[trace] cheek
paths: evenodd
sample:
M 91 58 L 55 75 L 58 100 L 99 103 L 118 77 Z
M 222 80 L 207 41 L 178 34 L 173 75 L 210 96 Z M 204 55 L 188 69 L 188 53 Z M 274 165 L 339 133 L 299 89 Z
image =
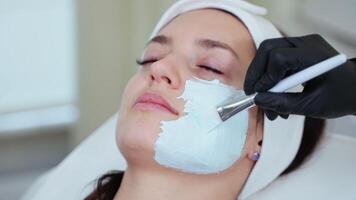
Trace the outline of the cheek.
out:
M 160 130 L 159 126 L 160 124 L 160 120 L 156 118 L 157 119 L 151 118 L 149 121 L 145 116 L 129 115 L 127 117 L 123 118 L 120 117 L 117 125 L 116 138 L 117 144 L 120 150 L 124 156 L 127 160 L 131 160 L 130 158 L 136 157 L 140 155 L 140 158 L 153 158 L 154 153 L 153 151 L 155 142 L 157 137 Z M 138 159 L 131 159 L 136 160 Z
M 129 79 L 128 83 L 127 83 L 121 98 L 120 110 L 120 116 L 125 116 L 128 111 L 130 107 L 129 106 L 134 102 L 135 98 L 135 95 L 136 97 L 141 89 L 142 91 L 143 85 L 141 84 L 140 86 L 140 83 L 144 82 L 144 79 L 142 75 L 141 76 L 139 72 Z
M 142 94 L 142 92 L 146 90 L 148 86 L 148 84 L 144 77 L 144 73 L 139 72 L 133 76 L 127 84 L 123 93 L 121 102 L 119 115 L 116 128 L 116 141 L 119 148 L 122 153 L 126 158 L 134 156 L 142 155 L 144 152 L 144 156 L 153 158 L 153 147 L 159 132 L 160 132 L 160 126 L 161 116 L 150 113 L 141 112 L 131 109 L 138 96 Z
M 230 80 L 232 80 L 228 83 L 231 85 L 236 89 L 241 90 L 243 90 L 245 76 L 246 72 L 245 67 L 243 68 L 241 68 L 237 70 L 232 73 L 231 74 Z

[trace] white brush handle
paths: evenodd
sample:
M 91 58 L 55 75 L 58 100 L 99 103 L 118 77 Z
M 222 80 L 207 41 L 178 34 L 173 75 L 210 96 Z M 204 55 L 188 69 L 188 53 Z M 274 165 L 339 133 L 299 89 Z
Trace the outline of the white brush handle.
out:
M 347 61 L 347 57 L 343 54 L 339 54 L 309 67 L 290 76 L 282 80 L 272 88 L 268 92 L 280 93 L 285 91 L 296 86 L 312 79 L 324 73 L 341 65 Z

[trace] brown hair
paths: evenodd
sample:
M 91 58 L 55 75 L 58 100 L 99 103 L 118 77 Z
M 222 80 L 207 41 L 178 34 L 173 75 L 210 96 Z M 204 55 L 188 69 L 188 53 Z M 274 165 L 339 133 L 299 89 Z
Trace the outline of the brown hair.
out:
M 120 171 L 111 171 L 101 176 L 97 181 L 95 190 L 84 199 L 86 200 L 110 200 L 114 199 L 116 193 L 121 184 L 124 172 Z

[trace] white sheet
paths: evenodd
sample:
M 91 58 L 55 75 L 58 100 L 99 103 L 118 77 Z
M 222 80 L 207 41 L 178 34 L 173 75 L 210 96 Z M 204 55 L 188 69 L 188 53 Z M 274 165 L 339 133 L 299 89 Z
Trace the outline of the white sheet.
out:
M 292 200 L 316 200 L 339 199 L 352 200 L 356 199 L 356 139 L 335 134 L 326 134 L 324 138 L 311 159 L 296 171 L 284 177 L 280 177 L 266 188 L 247 199 L 256 200 L 283 200 L 287 199 Z M 116 115 L 108 120 L 97 130 L 64 159 L 59 165 L 39 178 L 23 197 L 22 200 L 72 200 L 83 199 L 92 189 L 91 181 L 108 171 L 114 169 L 125 169 L 126 165 L 125 161 L 117 149 L 115 142 L 115 133 Z
M 110 170 L 117 169 L 125 170 L 126 166 L 126 162 L 116 147 L 115 138 L 115 128 L 117 115 L 114 115 L 77 147 L 57 166 L 48 173 L 44 174 L 39 178 L 22 198 L 25 200 L 31 199 L 36 200 L 75 200 L 82 199 L 93 189 L 91 183 L 103 174 Z

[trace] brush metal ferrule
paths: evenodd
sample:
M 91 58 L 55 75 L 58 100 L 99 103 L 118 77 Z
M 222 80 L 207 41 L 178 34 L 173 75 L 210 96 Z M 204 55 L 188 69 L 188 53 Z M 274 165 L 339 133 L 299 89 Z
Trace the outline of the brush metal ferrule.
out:
M 254 106 L 255 105 L 254 100 L 254 99 L 257 94 L 257 93 L 250 95 L 246 96 L 246 95 L 235 97 L 231 99 L 229 99 L 229 101 L 217 107 L 217 111 L 222 121 L 225 121 L 234 115 L 244 110 Z

